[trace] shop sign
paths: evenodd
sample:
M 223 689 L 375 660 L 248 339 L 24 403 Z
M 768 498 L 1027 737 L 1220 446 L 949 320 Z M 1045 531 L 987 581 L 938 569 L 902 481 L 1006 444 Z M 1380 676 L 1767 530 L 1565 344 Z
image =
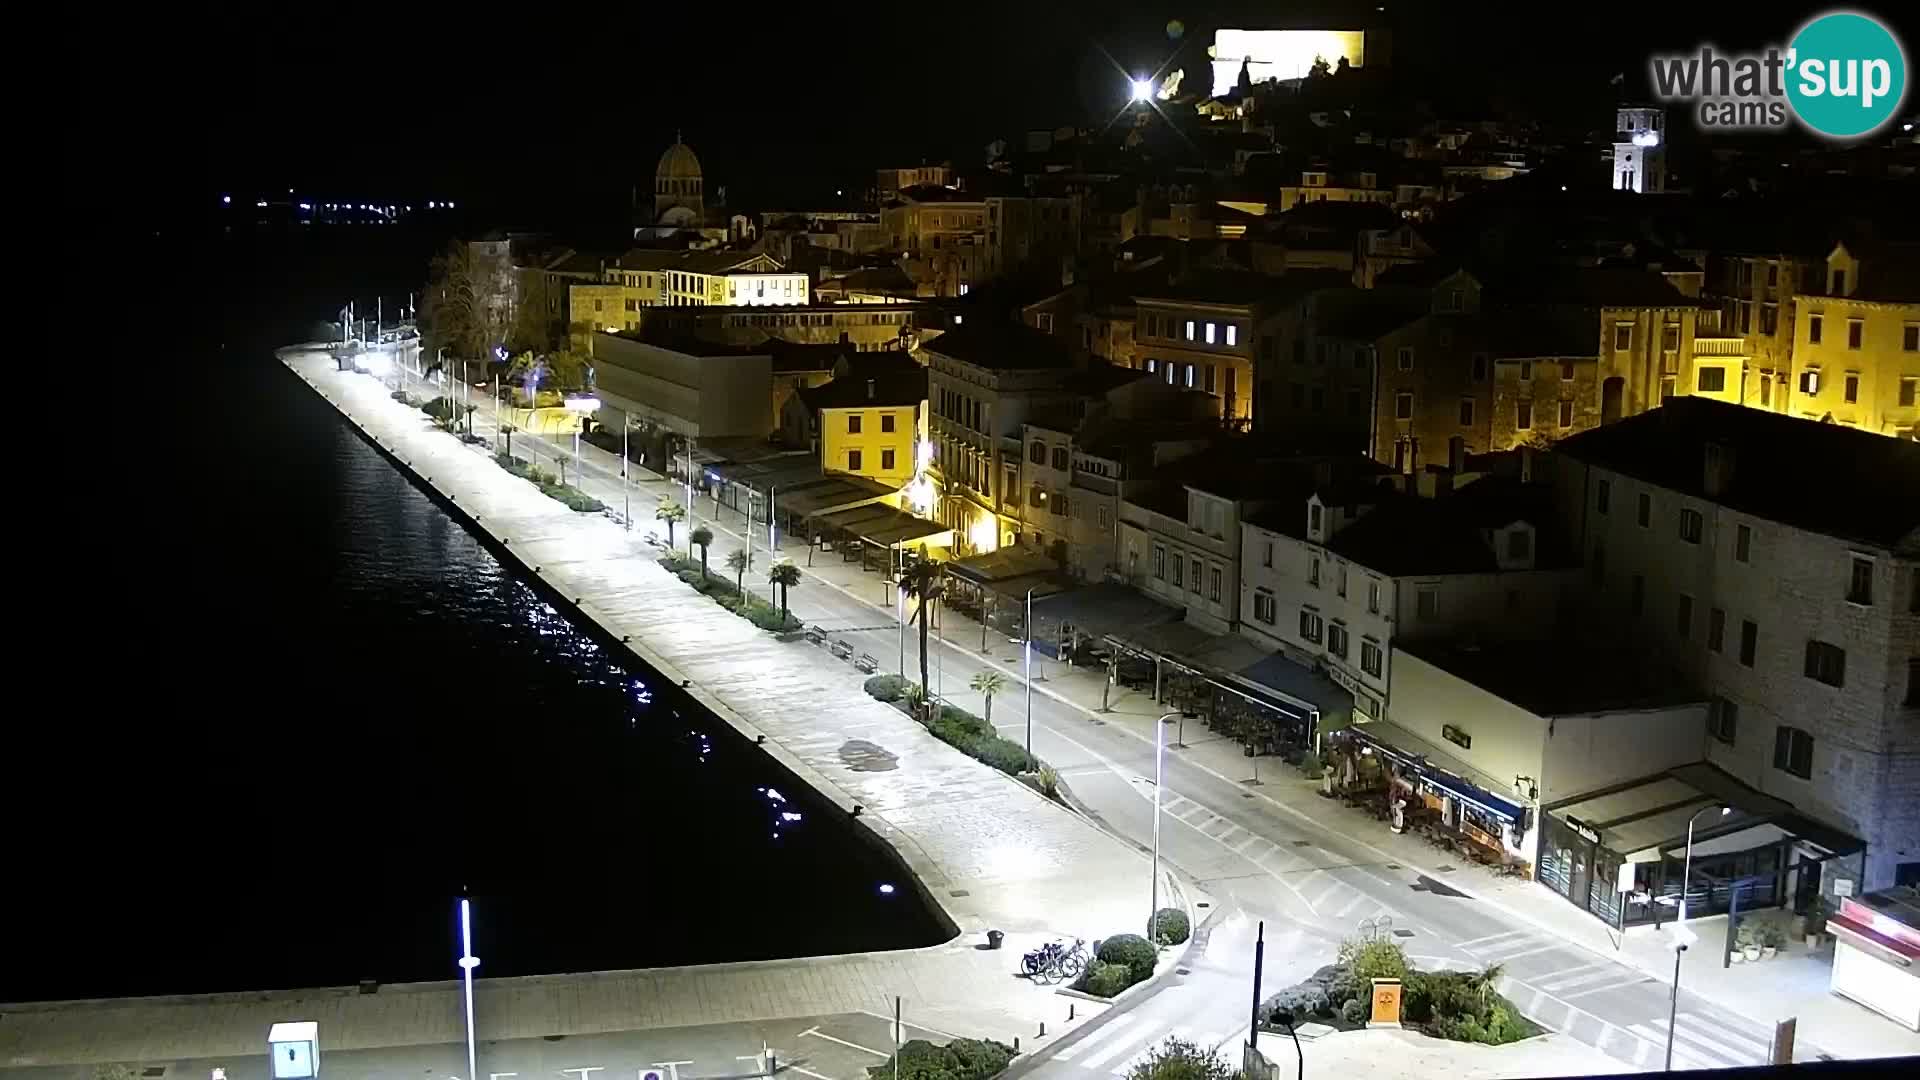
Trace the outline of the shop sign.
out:
M 1472 742 L 1470 734 L 1452 724 L 1447 724 L 1442 727 L 1443 738 L 1465 749 L 1470 749 Z
M 1598 844 L 1600 840 L 1599 832 L 1591 827 L 1568 815 L 1563 820 L 1567 827 L 1583 838 L 1592 843 Z

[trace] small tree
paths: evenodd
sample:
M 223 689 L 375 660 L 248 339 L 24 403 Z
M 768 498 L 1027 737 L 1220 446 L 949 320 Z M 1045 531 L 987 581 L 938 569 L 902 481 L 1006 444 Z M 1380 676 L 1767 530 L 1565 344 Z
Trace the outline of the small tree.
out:
M 1135 1065 L 1127 1074 L 1127 1080 L 1230 1080 L 1235 1071 L 1226 1062 L 1206 1049 L 1191 1042 L 1177 1038 L 1169 1038 L 1151 1051 L 1145 1060 Z
M 983 695 L 985 701 L 984 718 L 990 725 L 991 719 L 993 697 L 1005 687 L 1006 679 L 1005 674 L 992 670 L 982 670 L 974 675 L 969 684 L 971 689 Z
M 736 549 L 727 554 L 726 565 L 736 573 L 736 590 L 744 595 L 744 571 L 748 568 L 749 557 L 744 549 Z
M 689 540 L 690 546 L 698 547 L 700 552 L 702 579 L 708 577 L 708 549 L 714 538 L 712 530 L 702 524 L 692 528 L 689 534 Z
M 924 694 L 930 693 L 928 656 L 929 604 L 944 595 L 944 569 L 941 564 L 928 559 L 923 556 L 901 575 L 897 585 L 904 594 L 915 598 L 917 602 L 912 618 L 919 623 L 921 689 Z
M 670 548 L 674 543 L 674 529 L 675 523 L 684 520 L 686 516 L 686 510 L 682 505 L 669 498 L 663 498 L 656 509 L 656 519 L 666 523 L 668 531 L 668 542 Z
M 781 613 L 783 620 L 789 618 L 789 608 L 790 588 L 801 581 L 801 573 L 799 567 L 790 561 L 784 560 L 775 564 L 769 571 L 768 577 L 770 582 L 778 588 L 780 593 Z

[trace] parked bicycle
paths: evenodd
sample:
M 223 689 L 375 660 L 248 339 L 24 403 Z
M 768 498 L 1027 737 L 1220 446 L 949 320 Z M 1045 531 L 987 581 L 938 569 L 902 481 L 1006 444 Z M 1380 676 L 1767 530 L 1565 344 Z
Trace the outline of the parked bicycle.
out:
M 1077 978 L 1086 967 L 1089 959 L 1083 939 L 1077 939 L 1070 949 L 1059 942 L 1050 942 L 1023 955 L 1023 974 L 1037 982 L 1048 982 L 1058 980 L 1071 980 Z

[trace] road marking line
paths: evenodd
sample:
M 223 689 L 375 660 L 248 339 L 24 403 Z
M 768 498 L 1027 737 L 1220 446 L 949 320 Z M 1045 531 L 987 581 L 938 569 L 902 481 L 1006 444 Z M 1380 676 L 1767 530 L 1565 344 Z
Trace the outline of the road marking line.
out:
M 1618 964 L 1601 964 L 1586 968 L 1579 968 L 1560 976 L 1532 982 L 1537 986 L 1552 993 L 1561 994 L 1579 987 L 1591 987 L 1613 983 L 1627 977 L 1627 985 L 1647 977 L 1643 974 Z
M 1675 1062 L 1687 1068 L 1710 1069 L 1724 1067 L 1727 1063 L 1702 1059 L 1693 1052 L 1691 1047 L 1676 1038 L 1673 1053 Z M 1653 1045 L 1656 1058 L 1664 1060 L 1666 1041 L 1666 1033 L 1655 1029 L 1646 1024 L 1635 1024 L 1629 1029 Z
M 908 1021 L 900 1021 L 902 1027 L 910 1028 L 951 1039 L 962 1037 L 950 1032 L 921 1025 Z M 883 1020 L 889 1024 L 893 1023 L 892 1017 L 869 1010 L 855 1010 L 860 1014 Z
M 803 1036 L 810 1036 L 819 1038 L 874 1055 L 883 1059 L 891 1057 L 891 1053 L 876 1050 L 853 1042 L 820 1032 L 816 1027 L 800 1033 Z
M 1264 839 L 1256 834 L 1249 833 L 1249 839 L 1235 846 L 1233 849 L 1236 854 L 1244 854 L 1246 848 L 1255 843 L 1264 842 Z
M 1718 1026 L 1715 1021 L 1692 1014 L 1682 1012 L 1679 1019 L 1694 1021 L 1680 1026 L 1678 1036 L 1727 1056 L 1730 1061 L 1743 1064 L 1764 1063 L 1770 1047 L 1749 1045 L 1744 1047 L 1732 1042 L 1722 1041 L 1719 1037 L 1705 1033 L 1699 1028 Z M 1728 1030 L 1724 1032 L 1737 1040 L 1740 1036 L 1736 1031 Z M 1664 1031 L 1665 1020 L 1655 1020 L 1656 1024 Z
M 1171 815 L 1185 823 L 1191 825 L 1195 819 L 1189 816 L 1194 811 L 1190 810 L 1183 813 Z M 1193 809 L 1199 811 L 1201 817 L 1205 817 L 1210 816 L 1210 812 L 1206 811 L 1205 808 L 1196 804 Z
M 1127 1052 L 1134 1045 L 1130 1039 L 1117 1039 L 1109 1042 L 1093 1055 L 1079 1064 L 1090 1069 L 1096 1069 L 1116 1057 Z
M 1651 983 L 1656 981 L 1650 976 L 1634 973 L 1630 976 L 1624 976 L 1618 981 L 1580 989 L 1563 995 L 1568 1000 L 1634 986 L 1643 983 Z
M 1353 899 L 1345 905 L 1338 911 L 1333 913 L 1335 918 L 1346 918 L 1353 909 L 1361 903 L 1370 901 L 1369 897 L 1355 889 Z
M 1456 943 L 1456 947 L 1463 949 L 1470 949 L 1481 944 L 1517 936 L 1524 936 L 1532 933 L 1531 929 L 1516 929 Z
M 822 1074 L 801 1066 L 790 1064 L 786 1064 L 782 1066 L 783 1071 L 789 1069 L 807 1076 L 816 1080 L 834 1080 L 834 1078 L 828 1077 Z
M 1135 1018 L 1123 1015 L 1104 1025 L 1085 1038 L 1057 1052 L 1053 1057 L 1063 1060 L 1070 1060 L 1081 1052 L 1101 1043 L 1124 1031 L 1134 1023 Z
M 1134 1067 L 1145 1062 L 1160 1047 L 1172 1038 L 1188 1041 L 1189 1028 L 1183 1027 L 1176 1027 L 1151 1040 L 1131 1057 L 1110 1069 L 1110 1075 L 1121 1077 L 1128 1075 Z M 1087 1062 L 1087 1067 L 1092 1068 L 1095 1063 Z

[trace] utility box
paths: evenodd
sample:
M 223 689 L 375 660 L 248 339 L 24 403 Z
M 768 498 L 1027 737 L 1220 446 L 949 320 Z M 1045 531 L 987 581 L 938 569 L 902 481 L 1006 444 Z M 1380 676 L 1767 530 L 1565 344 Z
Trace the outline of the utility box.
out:
M 282 1022 L 272 1025 L 269 1035 L 270 1076 L 275 1080 L 318 1080 L 320 1064 L 316 1022 Z

